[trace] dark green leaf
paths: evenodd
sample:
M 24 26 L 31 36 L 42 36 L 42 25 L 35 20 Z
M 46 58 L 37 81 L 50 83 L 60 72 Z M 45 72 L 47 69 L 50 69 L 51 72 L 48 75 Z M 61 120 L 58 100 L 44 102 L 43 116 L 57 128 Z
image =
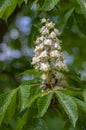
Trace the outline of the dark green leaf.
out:
M 77 106 L 75 102 L 72 98 L 71 96 L 64 94 L 61 92 L 57 91 L 56 94 L 56 96 L 59 102 L 62 106 L 67 114 L 72 123 L 73 126 L 75 127 L 77 119 L 78 119 L 78 111 Z
M 42 119 L 32 119 L 27 125 L 27 130 L 48 130 L 48 128 L 46 122 Z
M 86 102 L 86 89 L 83 93 L 83 97 L 85 102 Z
M 75 72 L 76 71 L 71 70 L 68 72 L 63 72 L 65 76 L 66 75 L 67 78 L 70 85 L 74 86 L 74 87 L 78 89 L 76 90 L 80 90 L 85 87 L 84 83 L 81 81 L 80 76 L 80 75 Z
M 20 6 L 23 2 L 25 0 L 18 0 L 18 5 Z
M 26 4 L 28 1 L 28 0 L 24 0 Z
M 15 130 L 22 130 L 22 129 L 27 122 L 28 115 L 28 111 L 27 111 L 22 115 L 24 116 L 18 117 L 17 122 L 17 129 Z
M 53 9 L 55 6 L 60 0 L 45 0 L 44 4 L 43 5 L 40 9 L 45 11 L 49 11 Z
M 46 112 L 51 102 L 53 94 L 51 91 L 48 91 L 48 92 L 41 95 L 37 102 L 38 112 L 38 117 L 42 117 Z
M 65 15 L 64 18 L 63 30 L 64 29 L 68 21 L 72 14 L 74 10 L 74 8 L 73 8 L 69 10 L 68 11 Z
M 86 34 L 86 17 L 85 17 L 81 14 L 75 14 L 76 23 L 77 23 L 79 29 L 82 33 Z
M 86 114 L 86 103 L 76 98 L 74 98 L 75 102 L 78 104 L 79 108 L 85 112 Z
M 86 17 L 86 0 L 77 0 L 77 1 L 80 6 L 85 17 Z

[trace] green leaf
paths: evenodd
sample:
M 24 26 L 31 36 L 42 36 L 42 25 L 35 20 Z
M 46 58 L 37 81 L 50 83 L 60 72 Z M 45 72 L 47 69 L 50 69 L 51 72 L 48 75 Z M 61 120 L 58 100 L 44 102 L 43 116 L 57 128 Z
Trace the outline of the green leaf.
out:
M 18 3 L 18 5 L 20 5 L 25 1 L 26 4 L 27 2 L 27 0 L 0 0 L 0 18 L 4 18 L 6 21 L 8 17 L 12 14 L 15 9 Z
M 18 117 L 17 122 L 17 126 L 16 130 L 22 130 L 22 129 L 27 122 L 28 115 L 28 111 L 27 111 L 22 115 L 24 116 Z
M 20 74 L 21 75 L 27 74 L 36 76 L 37 74 L 41 74 L 41 72 L 39 71 L 33 70 L 35 69 L 31 69 L 27 70 Z
M 20 111 L 24 110 L 29 101 L 30 93 L 30 85 L 21 85 L 19 88 L 19 105 Z
M 83 110 L 86 114 L 86 103 L 76 98 L 74 98 L 75 101 L 81 110 Z
M 41 119 L 32 119 L 28 124 L 26 130 L 48 130 L 48 128 L 46 123 L 43 119 L 39 118 Z
M 45 0 L 44 4 L 43 5 L 40 9 L 41 10 L 48 11 L 52 10 L 55 6 L 60 0 Z
M 12 13 L 16 7 L 17 5 L 17 0 L 0 0 L 0 18 L 2 18 L 3 17 L 6 21 L 7 19 Z
M 62 106 L 67 114 L 72 123 L 73 126 L 75 127 L 77 119 L 78 119 L 78 112 L 77 105 L 74 100 L 73 100 L 71 96 L 64 94 L 61 92 L 57 91 L 56 94 L 56 96 L 59 102 Z
M 86 18 L 86 0 L 77 0 L 78 4 L 79 4 L 84 15 Z
M 36 99 L 37 98 L 40 96 L 40 88 L 39 84 L 31 84 L 33 83 L 29 84 L 29 82 L 25 82 L 21 84 L 19 88 L 19 92 L 18 90 L 19 94 L 19 106 L 20 112 L 27 108 L 29 108 L 31 105 Z
M 85 102 L 86 102 L 86 89 L 83 93 L 83 97 Z
M 17 90 L 14 90 L 14 93 L 11 99 L 11 101 L 8 108 L 7 109 L 5 116 L 6 123 L 7 122 L 9 122 L 13 116 L 15 112 L 16 106 L 16 102 Z
M 68 10 L 68 11 L 64 16 L 64 20 L 63 29 L 64 29 L 68 21 L 72 14 L 74 10 L 74 6 L 72 9 Z
M 53 94 L 51 91 L 48 91 L 48 92 L 41 95 L 37 102 L 38 112 L 38 117 L 42 117 L 46 112 L 51 102 Z
M 85 15 L 79 14 L 75 14 L 75 19 L 79 29 L 82 33 L 86 34 L 86 17 L 83 16 Z
M 28 0 L 24 0 L 27 5 Z
M 0 124 L 1 124 L 6 114 L 9 116 L 8 117 L 9 120 L 10 116 L 11 118 L 14 113 L 14 110 L 15 106 L 14 108 L 10 107 L 15 105 L 12 103 L 14 103 L 13 99 L 15 99 L 16 94 L 17 90 L 13 90 L 13 91 L 6 93 L 0 96 Z M 12 109 L 13 109 L 13 110 L 12 111 Z M 11 112 L 8 112 L 9 111 Z M 7 112 L 8 113 L 6 113 L 6 112 Z
M 18 5 L 20 6 L 24 1 L 25 0 L 18 0 Z

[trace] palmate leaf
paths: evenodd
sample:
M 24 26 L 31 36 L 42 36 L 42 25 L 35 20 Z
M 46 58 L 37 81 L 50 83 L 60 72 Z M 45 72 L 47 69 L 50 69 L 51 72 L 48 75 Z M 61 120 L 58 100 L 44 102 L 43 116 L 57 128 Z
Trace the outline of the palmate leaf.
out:
M 9 120 L 11 118 L 14 113 L 15 109 L 14 111 L 15 107 L 14 105 L 15 103 L 13 102 L 17 100 L 14 99 L 16 99 L 17 89 L 16 90 L 12 90 L 12 91 L 4 94 L 0 96 L 0 124 L 1 124 L 6 114 L 7 114 Z M 11 107 L 14 106 L 13 108 Z M 13 101 L 13 100 L 14 100 L 14 101 Z
M 43 5 L 40 9 L 45 11 L 49 11 L 53 9 L 55 6 L 60 0 L 45 0 Z
M 22 2 L 26 1 L 24 2 L 27 2 L 27 0 L 21 0 L 23 1 L 18 0 L 0 0 L 0 18 L 4 18 L 6 21 L 7 19 L 13 12 L 17 5 L 18 4 L 19 6 Z
M 64 109 L 68 116 L 73 126 L 75 127 L 77 119 L 78 119 L 78 113 L 77 104 L 75 102 L 72 98 L 72 97 L 61 92 L 57 91 L 56 94 L 57 99 Z
M 28 115 L 30 108 L 33 103 L 41 94 L 39 90 L 39 86 L 36 84 L 28 84 L 27 81 L 25 85 L 25 83 L 21 85 L 20 84 L 19 91 L 19 107 L 20 111 L 19 115 L 17 119 L 17 126 L 16 130 L 22 130 L 24 126 L 27 122 Z
M 38 112 L 37 118 L 38 117 L 42 117 L 46 112 L 51 102 L 53 94 L 52 91 L 47 91 L 49 92 L 46 92 L 40 96 L 37 102 Z
M 86 18 L 86 0 L 76 0 L 80 6 L 83 13 Z

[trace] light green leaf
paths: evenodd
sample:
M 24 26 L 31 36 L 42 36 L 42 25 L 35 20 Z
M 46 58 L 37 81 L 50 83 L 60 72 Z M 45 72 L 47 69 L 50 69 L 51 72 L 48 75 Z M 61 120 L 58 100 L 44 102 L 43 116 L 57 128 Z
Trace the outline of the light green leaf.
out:
M 67 114 L 69 118 L 72 123 L 73 126 L 75 127 L 77 119 L 78 119 L 78 112 L 77 105 L 74 100 L 73 100 L 71 96 L 64 94 L 61 92 L 57 91 L 56 94 L 56 96 L 59 102 L 62 106 Z
M 27 0 L 21 0 L 22 1 L 18 0 L 0 0 L 0 18 L 4 18 L 6 21 L 8 17 L 12 14 L 15 9 L 17 5 L 20 5 L 25 1 L 26 4 L 27 2 Z
M 24 108 L 25 110 L 25 108 L 29 101 L 30 93 L 30 87 L 31 89 L 30 85 L 21 85 L 19 88 L 19 107 L 21 112 Z
M 86 18 L 86 0 L 77 0 L 78 4 L 79 4 L 84 15 Z
M 53 94 L 51 91 L 49 91 L 46 93 L 41 95 L 37 102 L 38 112 L 38 117 L 42 117 L 46 112 L 51 102 L 51 101 Z
M 31 69 L 27 70 L 20 74 L 21 75 L 27 74 L 36 76 L 37 74 L 41 74 L 41 72 L 39 71 L 33 70 L 35 69 Z
M 13 101 L 14 97 L 15 98 L 17 90 L 13 90 L 13 91 L 6 93 L 0 96 L 0 124 L 1 124 L 5 116 L 6 113 L 6 111 L 9 118 L 12 117 L 13 113 L 14 115 L 14 110 L 10 110 L 15 108 L 16 107 L 12 108 L 11 105 L 12 107 L 14 102 Z M 11 113 L 8 113 L 8 109 L 10 112 Z
M 12 13 L 16 7 L 17 5 L 17 0 L 0 0 L 0 18 L 2 18 L 3 17 L 6 21 L 7 19 Z
M 48 11 L 52 10 L 55 6 L 60 0 L 45 0 L 44 4 L 43 5 L 40 9 L 41 10 Z
M 74 98 L 75 101 L 81 110 L 83 110 L 86 114 L 86 103 L 76 98 Z
M 19 94 L 19 107 L 20 111 L 24 111 L 23 110 L 30 107 L 31 105 L 36 99 L 37 98 L 39 97 L 41 93 L 40 92 L 40 84 L 32 84 L 32 81 L 31 84 L 29 82 L 25 82 L 21 84 L 19 88 L 19 92 L 18 90 Z

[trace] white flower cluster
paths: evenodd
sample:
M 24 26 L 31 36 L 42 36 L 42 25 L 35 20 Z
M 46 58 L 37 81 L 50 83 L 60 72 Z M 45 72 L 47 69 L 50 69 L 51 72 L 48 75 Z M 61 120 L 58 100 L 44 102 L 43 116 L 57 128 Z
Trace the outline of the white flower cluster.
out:
M 37 37 L 36 41 L 35 42 L 36 47 L 35 50 L 35 55 L 32 60 L 32 65 L 36 66 L 35 67 L 35 69 L 40 70 L 43 72 L 42 78 L 45 82 L 46 79 L 48 83 L 50 79 L 50 77 L 52 77 L 54 75 L 53 72 L 53 71 L 66 70 L 67 70 L 67 67 L 65 63 L 64 62 L 64 56 L 62 52 L 61 51 L 61 44 L 60 46 L 61 41 L 58 38 L 58 37 L 60 34 L 58 30 L 58 29 L 55 28 L 55 23 L 52 22 L 48 19 L 47 21 L 44 17 L 41 21 L 41 23 L 44 25 L 39 29 L 40 35 L 40 37 Z M 54 79 L 55 79 L 56 76 L 54 76 Z M 48 75 L 52 75 L 50 76 Z

